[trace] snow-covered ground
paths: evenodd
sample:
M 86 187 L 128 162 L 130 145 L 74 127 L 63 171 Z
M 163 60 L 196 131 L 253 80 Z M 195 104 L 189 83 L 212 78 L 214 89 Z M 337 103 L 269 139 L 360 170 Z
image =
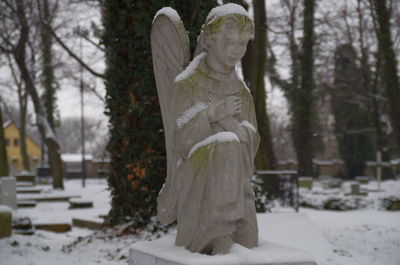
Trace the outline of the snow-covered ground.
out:
M 400 212 L 391 212 L 373 209 L 341 212 L 323 211 L 302 208 L 299 214 L 282 210 L 277 212 L 258 215 L 260 237 L 266 240 L 305 250 L 313 255 L 320 265 L 400 265 Z M 83 264 L 88 265 L 103 264 L 118 265 L 127 264 L 128 249 L 135 241 L 142 240 L 132 236 L 116 237 L 114 233 L 106 232 L 98 232 L 94 234 L 90 230 L 73 227 L 71 232 L 60 234 L 37 230 L 35 234 L 31 236 L 14 235 L 10 238 L 0 239 L 0 265 L 52 265 Z M 65 193 L 81 195 L 83 199 L 94 201 L 94 209 L 68 210 L 68 203 L 39 203 L 34 209 L 22 209 L 18 210 L 18 215 L 30 215 L 34 222 L 71 222 L 72 217 L 98 218 L 98 216 L 108 212 L 110 199 L 105 180 L 88 180 L 86 189 L 81 188 L 80 180 L 71 180 L 65 182 L 66 189 Z M 398 185 L 400 182 L 391 182 L 391 185 Z M 47 193 L 51 191 L 47 186 Z

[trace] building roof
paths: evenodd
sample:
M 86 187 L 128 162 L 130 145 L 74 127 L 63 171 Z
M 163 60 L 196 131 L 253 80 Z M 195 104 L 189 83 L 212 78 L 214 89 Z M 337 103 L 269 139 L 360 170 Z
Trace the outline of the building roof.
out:
M 14 126 L 18 129 L 17 125 L 11 120 L 9 120 L 3 123 L 3 128 L 5 129 L 12 124 L 14 124 Z M 27 137 L 34 143 L 38 146 L 40 147 L 40 146 L 39 142 L 34 139 L 34 138 L 29 135 L 30 134 L 25 133 L 26 138 Z
M 11 120 L 9 120 L 3 123 L 3 127 L 4 129 L 9 126 L 9 125 L 13 123 Z
M 65 154 L 61 154 L 61 157 L 64 162 L 69 163 L 74 163 L 81 162 L 82 160 L 82 154 L 64 153 Z M 93 156 L 90 154 L 85 154 L 85 159 L 86 161 L 91 160 L 93 160 Z

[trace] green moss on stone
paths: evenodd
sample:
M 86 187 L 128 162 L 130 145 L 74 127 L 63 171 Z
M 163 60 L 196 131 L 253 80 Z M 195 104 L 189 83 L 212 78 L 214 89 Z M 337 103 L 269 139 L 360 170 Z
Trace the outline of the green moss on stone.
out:
M 0 238 L 9 237 L 11 236 L 12 226 L 12 217 L 11 212 L 3 211 L 5 212 L 0 211 Z

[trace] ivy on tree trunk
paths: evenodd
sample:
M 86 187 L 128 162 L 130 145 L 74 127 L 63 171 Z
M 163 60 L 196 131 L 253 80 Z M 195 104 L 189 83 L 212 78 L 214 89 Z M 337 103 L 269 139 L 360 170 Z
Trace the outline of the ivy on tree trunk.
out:
M 390 13 L 386 4 L 387 0 L 370 0 L 374 12 L 378 23 L 376 30 L 376 33 L 378 41 L 378 47 L 379 53 L 382 57 L 383 61 L 382 72 L 383 70 L 383 80 L 389 104 L 389 114 L 395 137 L 397 144 L 400 148 L 400 87 L 397 66 L 397 58 L 393 46 L 393 42 L 391 34 L 390 17 Z
M 315 5 L 314 0 L 304 0 L 303 40 L 300 64 L 301 79 L 299 88 L 293 88 L 292 94 L 294 123 L 293 125 L 294 143 L 297 155 L 298 167 L 298 174 L 301 176 L 311 176 L 314 174 L 312 161 L 314 153 L 313 142 L 313 97 L 314 81 L 313 79 L 314 63 L 313 49 L 314 45 L 314 11 Z
M 110 139 L 107 148 L 111 157 L 110 173 L 108 177 L 108 182 L 112 196 L 112 206 L 107 219 L 108 225 L 114 225 L 131 222 L 130 228 L 134 230 L 147 227 L 148 231 L 160 228 L 160 226 L 148 226 L 149 223 L 153 223 L 156 212 L 156 199 L 166 177 L 166 157 L 165 144 L 162 120 L 152 66 L 150 36 L 153 17 L 159 9 L 165 6 L 170 6 L 178 11 L 182 18 L 186 28 L 190 33 L 192 52 L 195 46 L 196 37 L 200 32 L 200 28 L 210 10 L 217 4 L 215 0 L 199 1 L 114 0 L 104 0 L 102 6 L 104 31 L 103 40 L 106 51 L 106 70 L 105 74 L 106 98 L 106 113 L 109 118 Z

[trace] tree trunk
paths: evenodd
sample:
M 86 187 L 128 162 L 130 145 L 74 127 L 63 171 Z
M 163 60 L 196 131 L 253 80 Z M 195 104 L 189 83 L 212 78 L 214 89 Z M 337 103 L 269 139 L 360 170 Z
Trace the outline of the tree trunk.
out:
M 4 133 L 4 129 L 3 124 L 4 124 L 2 116 L 2 110 L 0 106 L 0 177 L 4 176 L 8 176 L 9 172 L 8 167 L 8 163 L 7 154 L 5 137 Z
M 313 117 L 313 94 L 312 94 L 314 86 L 313 78 L 314 62 L 313 56 L 314 36 L 314 0 L 304 0 L 304 7 L 303 40 L 301 58 L 301 84 L 299 89 L 294 88 L 293 95 L 293 108 L 294 122 L 293 126 L 294 134 L 294 143 L 297 155 L 298 165 L 298 172 L 300 176 L 311 176 L 314 174 L 312 161 L 314 152 L 313 151 L 313 125 L 312 121 Z
M 256 168 L 260 170 L 275 169 L 276 163 L 273 149 L 272 138 L 266 104 L 266 95 L 264 78 L 266 67 L 266 39 L 267 35 L 266 28 L 266 19 L 265 0 L 253 0 L 254 12 L 255 34 L 252 44 L 252 62 L 251 81 L 250 83 L 254 97 L 256 114 L 258 123 L 258 128 L 261 138 L 261 142 L 255 161 Z
M 25 13 L 24 0 L 16 0 L 17 6 L 17 13 L 21 29 L 18 43 L 13 54 L 14 57 L 19 69 L 27 91 L 29 93 L 33 103 L 37 119 L 37 124 L 41 135 L 45 142 L 48 149 L 53 181 L 53 188 L 63 189 L 63 172 L 61 156 L 59 150 L 59 146 L 53 131 L 45 117 L 45 113 L 42 106 L 34 83 L 26 65 L 26 47 L 29 36 L 29 27 L 27 22 Z
M 46 117 L 52 129 L 55 130 L 56 124 L 56 120 L 55 116 L 56 112 L 56 86 L 55 82 L 53 62 L 52 57 L 52 37 L 51 33 L 48 29 L 49 25 L 45 25 L 42 23 L 40 28 L 41 30 L 41 37 L 42 63 L 42 83 L 44 90 L 43 96 L 42 96 L 46 114 Z M 42 18 L 46 23 L 50 23 L 51 18 L 50 16 L 49 5 L 48 0 L 41 0 L 40 2 L 42 13 Z
M 399 79 L 397 73 L 397 60 L 396 54 L 394 51 L 390 25 L 390 13 L 386 5 L 386 0 L 370 0 L 376 16 L 378 24 L 376 31 L 379 52 L 383 60 L 383 80 L 385 85 L 386 93 L 389 103 L 389 114 L 394 133 L 395 138 L 398 146 L 400 146 L 400 92 Z
M 153 18 L 157 11 L 164 6 L 170 6 L 178 11 L 189 33 L 193 51 L 195 46 L 195 41 L 209 11 L 217 4 L 215 0 L 200 1 L 190 0 L 173 1 L 169 0 L 159 1 L 139 1 L 107 0 L 102 2 L 104 32 L 103 37 L 106 53 L 105 85 L 107 94 L 106 99 L 106 113 L 109 117 L 110 139 L 108 145 L 111 161 L 108 182 L 112 195 L 112 206 L 107 219 L 108 225 L 114 225 L 126 222 L 128 217 L 132 221 L 129 228 L 133 230 L 145 227 L 150 228 L 149 223 L 154 223 L 154 230 L 159 228 L 152 217 L 156 214 L 157 196 L 165 180 L 167 171 L 165 145 L 163 127 L 152 65 L 150 35 Z
M 22 91 L 22 87 L 18 87 L 18 96 L 20 111 L 20 122 L 19 127 L 20 147 L 20 151 L 22 158 L 23 166 L 24 170 L 29 171 L 30 171 L 30 163 L 29 156 L 27 151 L 26 136 L 26 124 L 27 102 L 27 93 Z

